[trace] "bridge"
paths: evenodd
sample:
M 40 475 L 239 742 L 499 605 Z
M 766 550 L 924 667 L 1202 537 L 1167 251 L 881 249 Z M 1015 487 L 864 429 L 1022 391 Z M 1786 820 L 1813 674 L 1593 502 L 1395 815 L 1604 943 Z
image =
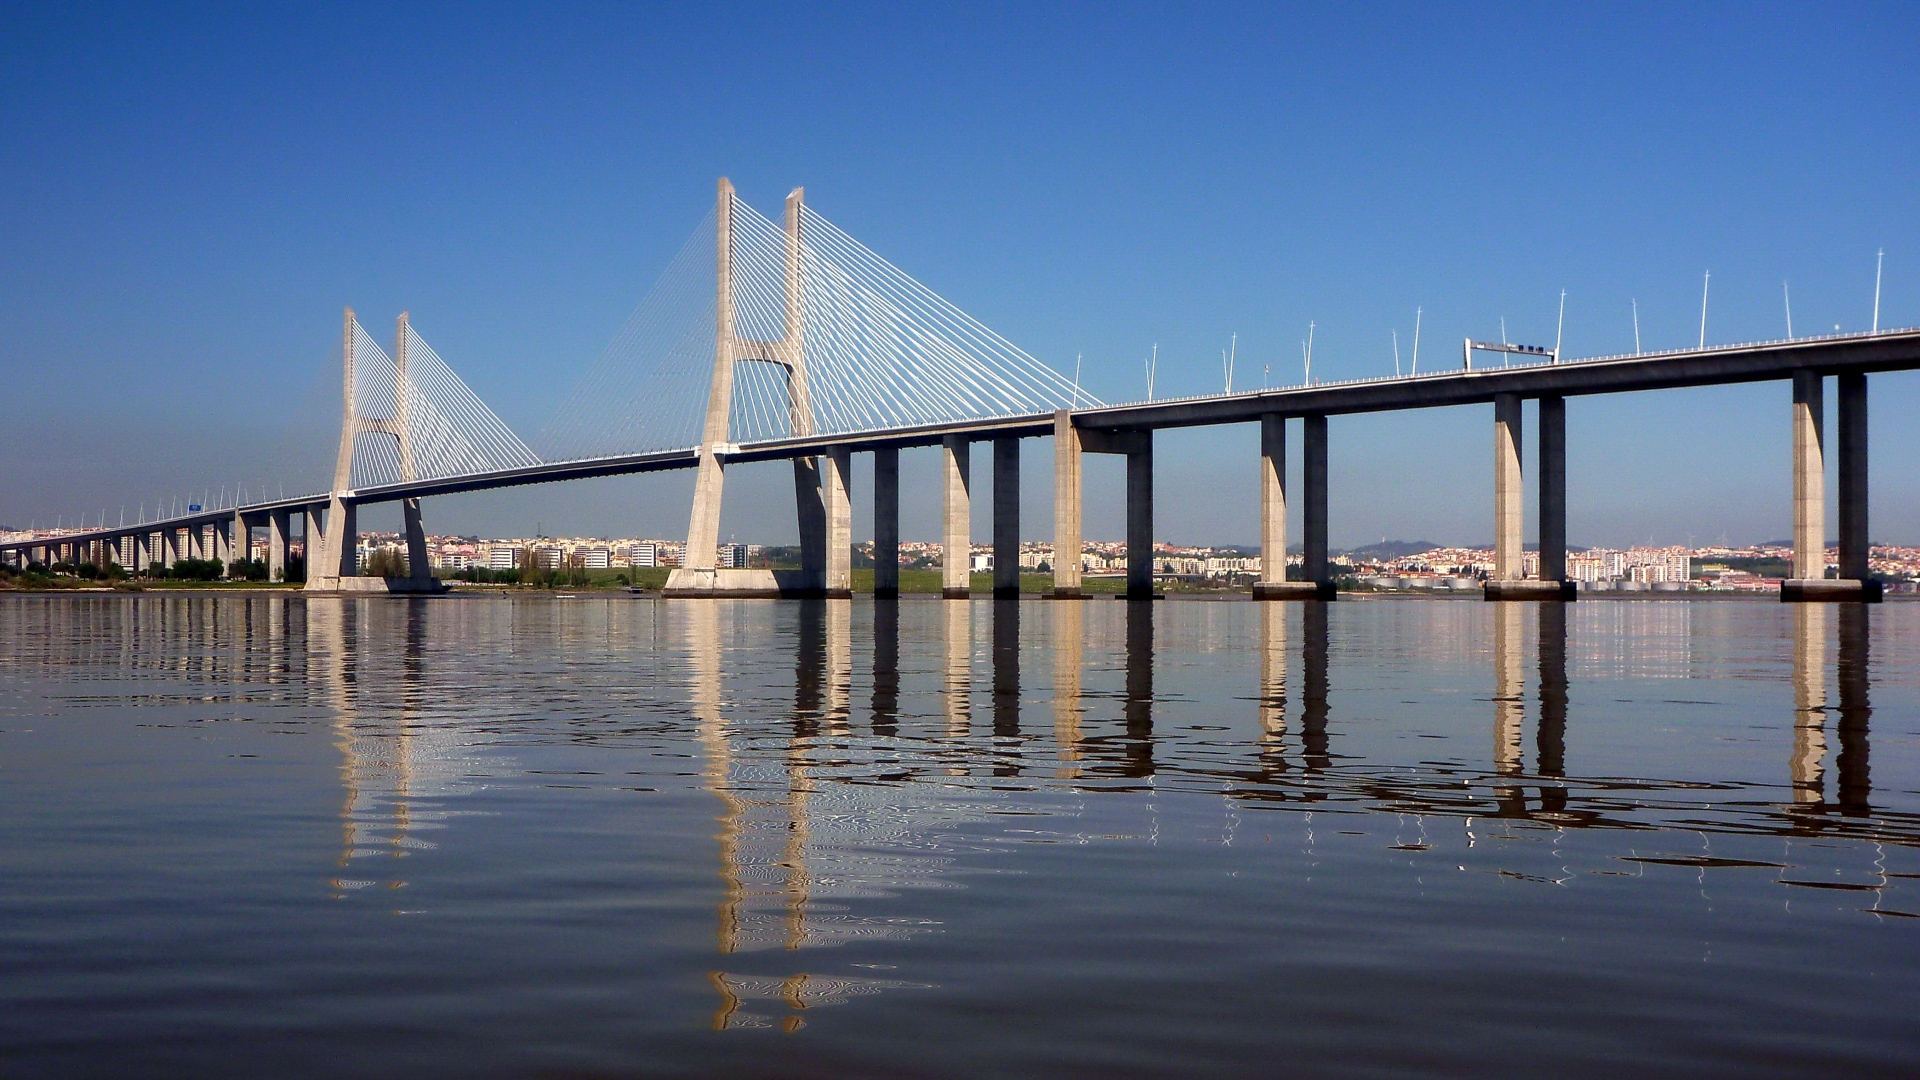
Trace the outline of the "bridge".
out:
M 1127 459 L 1127 596 L 1152 596 L 1153 433 L 1164 428 L 1259 423 L 1262 575 L 1252 592 L 1259 599 L 1333 599 L 1328 550 L 1328 416 L 1468 405 L 1492 405 L 1495 570 L 1485 589 L 1488 599 L 1573 599 L 1566 573 L 1565 402 L 1578 396 L 1768 381 L 1789 383 L 1786 433 L 1792 444 L 1793 577 L 1783 585 L 1782 600 L 1879 600 L 1868 569 L 1868 376 L 1920 367 L 1920 330 L 1908 329 L 1569 360 L 1543 350 L 1520 351 L 1526 362 L 1475 369 L 1476 342 L 1465 341 L 1458 369 L 1116 405 L 1099 401 L 814 213 L 796 188 L 778 224 L 748 207 L 722 178 L 716 205 L 554 425 L 544 454 L 516 435 L 416 333 L 403 313 L 389 355 L 348 310 L 343 321 L 343 426 L 330 490 L 0 545 L 8 565 L 121 561 L 136 572 L 189 557 L 230 563 L 249 554 L 255 529 L 265 529 L 270 573 L 280 575 L 296 521 L 301 522 L 309 592 L 431 592 L 421 499 L 470 491 L 677 469 L 696 471 L 686 556 L 665 587 L 671 596 L 848 596 L 851 588 L 851 455 L 873 454 L 875 593 L 898 593 L 899 450 L 941 447 L 945 597 L 970 596 L 971 446 L 992 444 L 994 594 L 1018 593 L 1021 441 L 1050 438 L 1054 460 L 1054 589 L 1057 598 L 1080 596 L 1084 455 L 1119 454 Z M 792 462 L 802 558 L 797 571 L 719 567 L 719 520 L 728 465 L 778 460 Z M 407 577 L 362 577 L 356 561 L 358 507 L 400 502 L 410 571 Z M 1297 419 L 1303 431 L 1303 580 L 1287 581 L 1286 428 Z M 1523 571 L 1523 401 L 1537 400 L 1538 573 Z M 1830 376 L 1837 392 L 1838 577 L 1826 578 L 1824 393 Z

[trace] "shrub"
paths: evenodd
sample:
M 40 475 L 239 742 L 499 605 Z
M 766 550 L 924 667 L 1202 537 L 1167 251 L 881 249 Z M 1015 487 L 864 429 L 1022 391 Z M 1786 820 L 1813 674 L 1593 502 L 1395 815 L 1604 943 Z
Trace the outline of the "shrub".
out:
M 231 579 L 253 581 L 266 581 L 268 577 L 267 564 L 262 560 L 236 560 L 229 564 L 228 575 Z
M 408 573 L 405 559 L 396 548 L 384 547 L 376 550 L 368 556 L 362 568 L 363 576 L 386 577 L 405 577 Z

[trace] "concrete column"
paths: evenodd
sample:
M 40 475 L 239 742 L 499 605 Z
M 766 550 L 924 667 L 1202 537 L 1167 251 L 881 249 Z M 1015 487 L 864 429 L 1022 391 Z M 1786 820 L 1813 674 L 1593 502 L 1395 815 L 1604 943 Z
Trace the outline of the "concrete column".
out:
M 1865 583 L 1871 579 L 1869 563 L 1868 432 L 1868 402 L 1867 377 L 1864 372 L 1843 372 L 1837 377 L 1838 561 L 1838 577 Z
M 874 531 L 875 597 L 896 597 L 899 589 L 899 451 L 895 448 L 884 448 L 874 451 Z
M 1522 400 L 1518 394 L 1498 394 L 1495 400 L 1494 467 L 1495 509 L 1494 522 L 1495 544 L 1495 579 L 1503 581 L 1519 580 L 1524 577 L 1523 544 Z
M 829 449 L 821 459 L 821 495 L 825 529 L 824 542 L 824 590 L 829 598 L 843 598 L 851 595 L 851 449 L 845 446 L 837 446 Z
M 1539 400 L 1539 579 L 1544 582 L 1566 581 L 1565 398 L 1547 395 Z
M 996 598 L 1017 597 L 1019 593 L 1020 501 L 1020 445 L 1017 437 L 1001 437 L 993 440 L 994 468 L 994 507 L 993 530 L 994 556 L 993 588 Z
M 336 496 L 327 504 L 320 559 L 309 558 L 307 585 L 314 588 L 332 588 L 332 584 L 322 584 L 338 578 L 358 576 L 357 551 L 357 506 L 346 503 Z
M 228 540 L 226 557 L 222 564 L 251 559 L 251 520 L 239 510 L 235 510 L 228 528 Z
M 1818 371 L 1802 370 L 1793 374 L 1792 434 L 1794 579 L 1822 579 L 1825 571 L 1823 380 Z
M 1286 418 L 1279 414 L 1266 414 L 1261 417 L 1260 520 L 1262 551 L 1261 585 L 1282 584 L 1286 579 L 1287 510 L 1286 505 Z
M 970 594 L 970 445 L 965 435 L 948 435 L 943 441 L 944 507 L 943 596 L 949 599 L 968 599 Z
M 1328 559 L 1328 479 L 1327 467 L 1328 433 L 1326 416 L 1313 413 L 1303 418 L 1303 482 L 1304 492 L 1303 567 L 1305 579 L 1322 586 L 1322 596 L 1331 598 L 1331 580 Z
M 1127 452 L 1127 550 L 1128 554 L 1127 597 L 1133 600 L 1147 600 L 1153 597 L 1153 476 L 1152 431 L 1142 432 L 1144 447 Z
M 285 572 L 289 536 L 291 529 L 291 513 L 286 509 L 270 511 L 267 517 L 268 541 L 267 550 L 268 578 L 273 581 L 283 580 Z
M 415 581 L 427 581 L 432 577 L 419 498 L 402 499 L 403 517 L 403 530 L 409 569 L 409 578 Z
M 1056 598 L 1078 598 L 1081 592 L 1082 520 L 1082 464 L 1083 450 L 1077 429 L 1072 424 L 1069 410 L 1055 412 L 1054 439 L 1055 461 L 1054 493 L 1055 505 L 1055 524 L 1053 546 L 1054 594 Z
M 813 457 L 793 458 L 797 521 L 802 567 L 806 590 L 823 589 L 827 570 L 827 519 L 823 491 L 823 472 L 820 459 Z
M 325 549 L 325 530 L 321 507 L 309 504 L 303 511 L 303 558 L 306 581 L 310 583 L 320 575 L 320 568 Z

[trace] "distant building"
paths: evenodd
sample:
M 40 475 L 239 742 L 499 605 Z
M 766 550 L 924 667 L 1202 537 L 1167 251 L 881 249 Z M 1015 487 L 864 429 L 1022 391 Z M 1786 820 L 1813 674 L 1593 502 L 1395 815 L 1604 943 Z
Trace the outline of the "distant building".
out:
M 658 545 L 653 542 L 648 541 L 632 544 L 628 550 L 630 565 L 635 568 L 651 568 L 658 565 Z
M 721 544 L 717 550 L 716 567 L 721 568 L 743 568 L 747 566 L 748 560 L 748 546 L 743 544 Z
M 578 552 L 582 568 L 589 570 L 604 570 L 610 568 L 611 560 L 611 552 L 606 547 L 590 547 L 582 549 Z
M 517 568 L 519 561 L 519 549 L 505 545 L 492 545 L 489 550 L 487 558 L 487 565 L 489 569 L 498 570 L 508 570 Z

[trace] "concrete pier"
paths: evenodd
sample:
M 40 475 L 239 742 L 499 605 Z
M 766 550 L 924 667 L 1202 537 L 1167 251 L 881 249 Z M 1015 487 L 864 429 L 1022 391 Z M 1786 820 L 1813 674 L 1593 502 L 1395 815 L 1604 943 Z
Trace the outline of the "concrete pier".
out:
M 1333 590 L 1325 584 L 1309 580 L 1291 582 L 1286 579 L 1287 559 L 1286 432 L 1286 417 L 1282 414 L 1266 414 L 1261 417 L 1260 512 L 1262 555 L 1261 578 L 1253 585 L 1253 599 L 1258 600 L 1331 599 Z
M 971 519 L 970 474 L 970 443 L 966 435 L 950 435 L 943 439 L 943 456 L 944 517 L 942 565 L 942 596 L 947 599 L 970 599 L 970 541 Z
M 1337 595 L 1328 560 L 1328 436 L 1327 419 L 1324 414 L 1308 414 L 1303 420 L 1303 579 L 1317 586 L 1317 596 L 1325 601 Z
M 1793 579 L 1824 579 L 1825 563 L 1824 481 L 1825 475 L 1823 378 L 1817 371 L 1803 370 L 1795 373 L 1792 380 L 1792 415 Z
M 1864 375 L 1853 371 L 1841 378 L 1840 514 L 1841 518 L 1840 575 L 1835 579 L 1825 578 L 1825 511 L 1824 378 L 1818 371 L 1804 369 L 1794 372 L 1792 382 L 1793 576 L 1782 583 L 1780 598 L 1785 602 L 1878 601 L 1882 592 L 1867 572 L 1866 384 Z
M 1860 372 L 1843 372 L 1836 379 L 1837 391 L 1838 573 L 1840 579 L 1870 582 L 1868 463 L 1868 397 L 1867 376 Z
M 1793 577 L 1781 584 L 1782 601 L 1833 601 L 1879 602 L 1883 588 L 1872 580 L 1868 562 L 1867 389 L 1865 373 L 1857 371 L 1843 372 L 1838 379 L 1838 461 L 1839 565 L 1837 579 L 1825 578 L 1824 470 L 1825 466 L 1823 376 L 1817 371 L 1800 370 L 1793 377 L 1792 435 L 1793 443 L 1794 554 Z
M 874 450 L 874 533 L 873 559 L 875 566 L 875 584 L 874 595 L 878 598 L 897 597 L 899 592 L 899 453 L 897 448 L 887 447 Z
M 1539 475 L 1538 488 L 1539 510 L 1539 579 L 1544 583 L 1562 583 L 1566 580 L 1566 405 L 1564 397 L 1550 396 L 1539 399 Z
M 1485 584 L 1484 595 L 1487 600 L 1530 600 L 1571 601 L 1577 597 L 1576 585 L 1566 579 L 1565 536 L 1565 399 L 1556 395 L 1540 398 L 1539 484 L 1540 538 L 1538 578 L 1530 579 L 1524 575 L 1524 536 L 1523 401 L 1519 395 L 1503 394 L 1495 398 L 1495 574 Z
M 268 578 L 272 581 L 282 581 L 285 576 L 291 527 L 291 510 L 280 509 L 269 512 L 266 516 L 268 534 L 267 555 Z
M 793 459 L 797 524 L 800 551 L 802 594 L 817 595 L 824 587 L 827 559 L 827 515 L 821 459 L 813 456 Z
M 432 579 L 421 511 L 420 500 L 416 498 L 402 499 L 403 528 L 409 577 L 417 582 Z
M 1054 597 L 1058 599 L 1077 599 L 1081 596 L 1082 566 L 1082 462 L 1084 449 L 1079 430 L 1072 425 L 1069 411 L 1061 410 L 1054 414 L 1055 475 L 1054 480 L 1055 520 L 1053 557 Z
M 1127 451 L 1127 550 L 1128 562 L 1126 595 L 1129 600 L 1149 600 L 1153 598 L 1153 470 L 1152 431 L 1138 432 L 1138 446 Z
M 1001 437 L 993 440 L 994 490 L 993 542 L 994 550 L 993 589 L 996 598 L 1018 597 L 1019 593 L 1020 503 L 1020 445 L 1017 437 Z
M 1495 542 L 1494 578 L 1501 581 L 1515 581 L 1523 578 L 1523 539 L 1522 400 L 1517 394 L 1502 394 L 1495 399 L 1494 453 Z
M 851 449 L 845 446 L 832 447 L 820 460 L 822 464 L 820 489 L 824 523 L 824 563 L 822 589 L 828 598 L 845 598 L 851 596 Z

